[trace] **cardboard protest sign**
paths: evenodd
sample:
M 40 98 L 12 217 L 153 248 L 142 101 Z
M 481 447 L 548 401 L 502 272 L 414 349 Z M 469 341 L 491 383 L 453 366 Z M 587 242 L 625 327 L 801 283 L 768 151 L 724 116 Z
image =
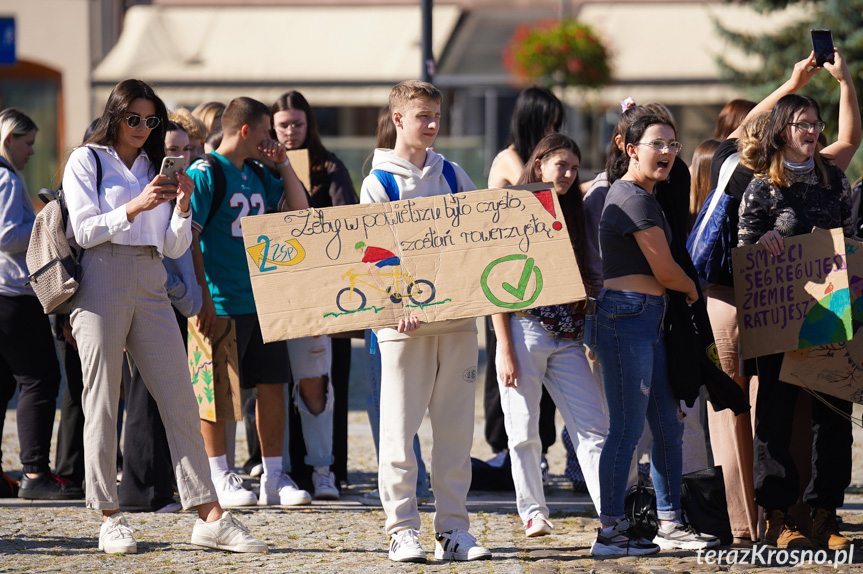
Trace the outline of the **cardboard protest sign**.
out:
M 575 301 L 586 296 L 557 198 L 548 184 L 530 186 L 536 193 L 524 189 L 502 188 L 383 203 L 315 209 L 243 218 L 242 226 L 253 290 L 265 342 L 398 324 L 398 318 L 416 315 L 423 322 L 472 317 Z
M 853 338 L 848 341 L 788 352 L 784 354 L 780 380 L 854 402 L 863 403 L 863 322 L 863 243 L 845 238 L 845 248 L 850 291 Z
M 310 166 L 308 153 L 308 149 L 298 149 L 294 150 L 287 150 L 287 156 L 295 173 L 307 191 L 311 190 L 310 171 Z
M 188 357 L 191 381 L 199 406 L 199 415 L 201 419 L 215 422 L 225 420 L 242 421 L 240 395 L 238 359 L 235 326 L 234 321 L 227 319 L 217 319 L 215 333 L 212 339 L 205 338 L 197 329 L 195 320 L 191 318 L 188 322 Z
M 845 257 L 845 242 L 841 229 L 825 230 L 816 229 L 810 234 L 784 239 L 785 251 L 780 257 L 772 257 L 761 244 L 737 248 L 732 252 L 735 290 L 742 357 L 748 358 L 848 340 L 852 337 L 850 299 Z

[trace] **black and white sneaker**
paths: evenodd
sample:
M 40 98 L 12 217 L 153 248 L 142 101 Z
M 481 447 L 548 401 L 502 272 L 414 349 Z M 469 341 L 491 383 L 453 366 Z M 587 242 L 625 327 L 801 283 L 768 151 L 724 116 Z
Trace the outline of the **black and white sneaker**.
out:
M 617 522 L 610 534 L 603 534 L 602 529 L 597 528 L 597 537 L 591 547 L 591 555 L 598 556 L 643 555 L 655 554 L 661 550 L 659 546 L 643 538 L 634 536 L 630 537 L 628 533 L 630 526 L 627 520 L 623 519 Z
M 721 543 L 718 538 L 708 534 L 702 534 L 696 531 L 691 525 L 675 522 L 665 526 L 660 526 L 656 536 L 653 540 L 654 543 L 664 550 L 680 549 L 685 550 L 698 550 L 717 546 Z
M 390 538 L 388 556 L 391 561 L 402 562 L 427 563 L 427 557 L 425 552 L 419 542 L 418 537 L 418 530 L 410 528 L 395 532 Z
M 436 533 L 435 538 L 435 558 L 438 560 L 445 560 L 468 561 L 490 559 L 492 555 L 490 550 L 477 544 L 476 538 L 467 531 L 461 529 L 458 529 L 447 532 Z

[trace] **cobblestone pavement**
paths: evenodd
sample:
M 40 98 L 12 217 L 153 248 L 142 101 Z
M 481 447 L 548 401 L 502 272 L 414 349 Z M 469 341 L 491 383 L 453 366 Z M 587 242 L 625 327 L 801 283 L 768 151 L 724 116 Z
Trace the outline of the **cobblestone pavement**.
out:
M 841 566 L 806 564 L 794 566 L 779 562 L 784 558 L 775 556 L 771 564 L 721 564 L 699 563 L 695 552 L 666 552 L 643 558 L 594 559 L 588 555 L 597 522 L 588 496 L 573 494 L 563 476 L 564 450 L 559 441 L 548 451 L 553 483 L 547 492 L 554 534 L 539 538 L 526 538 L 511 493 L 471 495 L 468 501 L 473 534 L 494 553 L 493 560 L 473 563 L 453 563 L 433 561 L 432 505 L 423 505 L 421 542 L 430 555 L 428 565 L 399 564 L 388 561 L 382 509 L 360 505 L 360 496 L 376 487 L 376 461 L 367 418 L 363 411 L 350 411 L 349 442 L 350 481 L 338 502 L 316 502 L 305 508 L 263 507 L 234 511 L 255 535 L 269 542 L 269 555 L 240 555 L 200 549 L 188 543 L 196 515 L 192 511 L 173 514 L 138 513 L 125 515 L 138 541 L 139 555 L 110 556 L 96 550 L 100 515 L 84 508 L 83 503 L 37 503 L 0 499 L 0 572 L 57 573 L 110 572 L 136 573 L 243 572 L 474 572 L 550 574 L 567 572 L 630 573 L 703 572 L 863 572 L 863 494 L 849 494 L 841 514 L 844 532 L 856 539 L 854 564 Z M 2 441 L 3 467 L 20 477 L 14 409 L 7 413 Z M 479 388 L 473 455 L 484 460 L 492 454 L 483 439 Z M 863 435 L 855 434 L 855 484 L 860 485 Z M 420 433 L 427 462 L 430 450 L 430 431 L 426 420 Z M 245 443 L 242 435 L 238 440 L 238 460 L 244 460 Z M 753 547 L 740 545 L 722 550 L 738 550 L 737 560 L 743 559 L 742 552 Z M 767 561 L 766 551 L 758 556 Z

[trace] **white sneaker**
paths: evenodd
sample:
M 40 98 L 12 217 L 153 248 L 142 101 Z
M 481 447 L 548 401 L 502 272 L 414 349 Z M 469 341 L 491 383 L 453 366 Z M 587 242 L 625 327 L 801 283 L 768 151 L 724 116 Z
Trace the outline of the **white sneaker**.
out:
M 525 533 L 527 537 L 535 537 L 549 535 L 553 529 L 553 525 L 548 520 L 546 516 L 540 512 L 536 512 L 527 521 Z
M 228 472 L 220 475 L 213 475 L 212 477 L 218 498 L 219 503 L 222 508 L 228 508 L 248 506 L 252 506 L 256 504 L 257 500 L 254 493 L 248 490 L 243 487 L 242 479 L 236 474 L 232 472 Z
M 446 560 L 469 561 L 485 559 L 490 559 L 492 554 L 490 550 L 481 546 L 476 543 L 476 538 L 465 530 L 457 529 L 452 531 L 435 534 L 435 558 L 439 560 Z
M 329 471 L 325 473 L 320 473 L 314 470 L 312 474 L 312 479 L 314 487 L 314 500 L 338 500 L 340 496 L 339 491 L 335 484 L 335 478 L 333 473 Z
M 175 513 L 180 511 L 183 509 L 181 504 L 177 502 L 171 502 L 153 512 L 160 513 Z
M 372 491 L 364 494 L 360 498 L 360 503 L 367 506 L 382 506 L 379 489 L 376 489 Z
M 101 525 L 98 545 L 98 549 L 110 554 L 116 554 L 121 553 L 132 554 L 137 553 L 137 544 L 132 534 L 132 530 L 128 525 L 121 513 L 116 513 L 106 518 Z
M 268 548 L 266 543 L 253 537 L 247 528 L 232 516 L 230 512 L 224 511 L 222 517 L 217 521 L 210 523 L 198 518 L 193 528 L 191 539 L 191 544 L 214 549 L 246 553 L 268 553 Z
M 418 530 L 409 528 L 394 533 L 390 538 L 388 556 L 390 560 L 398 562 L 406 562 L 423 563 L 427 562 L 427 555 L 418 541 Z
M 285 472 L 279 472 L 274 474 L 264 474 L 261 479 L 260 493 L 258 504 L 263 505 L 273 505 L 296 506 L 310 504 L 311 500 L 310 494 L 304 490 L 300 490 L 291 478 Z
M 719 545 L 719 539 L 711 535 L 698 533 L 692 526 L 674 522 L 667 526 L 660 526 L 652 542 L 664 550 L 680 549 L 687 550 L 697 550 L 704 549 Z
M 259 477 L 263 475 L 263 467 L 262 463 L 258 463 L 252 467 L 250 473 L 249 472 L 250 477 L 255 478 Z

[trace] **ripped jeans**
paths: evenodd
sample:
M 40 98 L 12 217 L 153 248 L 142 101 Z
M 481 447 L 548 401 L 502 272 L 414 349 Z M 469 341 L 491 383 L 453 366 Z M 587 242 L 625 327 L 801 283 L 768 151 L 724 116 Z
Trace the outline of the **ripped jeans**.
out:
M 679 401 L 675 399 L 669 384 L 663 326 L 667 297 L 631 292 L 603 289 L 597 300 L 596 313 L 587 317 L 585 327 L 585 345 L 593 351 L 601 366 L 609 415 L 609 431 L 599 462 L 601 522 L 609 525 L 624 517 L 624 500 L 632 457 L 647 420 L 654 438 L 651 454 L 651 472 L 657 499 L 657 515 L 660 520 L 675 520 L 679 515 L 682 466 L 682 442 L 683 424 L 679 416 Z
M 310 466 L 329 466 L 335 461 L 332 453 L 333 435 L 333 417 L 334 397 L 332 383 L 329 376 L 332 355 L 330 338 L 326 336 L 319 336 L 287 340 L 291 368 L 294 382 L 293 389 L 293 397 L 288 396 L 289 385 L 284 385 L 285 389 L 286 412 L 289 417 L 299 411 L 303 437 L 306 448 L 305 463 Z M 326 402 L 324 410 L 316 415 L 312 414 L 304 403 L 299 391 L 301 379 L 314 378 L 324 376 Z M 290 473 L 290 447 L 289 422 L 286 416 L 285 435 L 283 445 L 283 470 Z M 293 403 L 295 409 L 290 408 Z

